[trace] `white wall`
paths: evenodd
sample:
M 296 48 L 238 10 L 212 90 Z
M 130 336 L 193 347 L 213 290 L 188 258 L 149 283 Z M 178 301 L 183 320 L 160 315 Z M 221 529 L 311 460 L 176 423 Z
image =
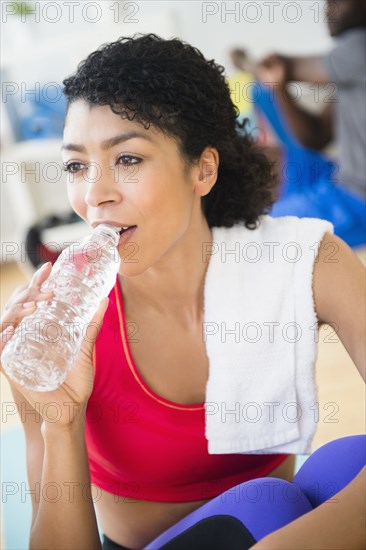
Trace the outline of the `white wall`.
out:
M 228 53 L 229 49 L 236 46 L 246 47 L 256 56 L 275 50 L 291 54 L 321 53 L 331 48 L 332 40 L 328 35 L 324 19 L 325 0 L 254 0 L 221 2 L 186 0 L 106 1 L 92 2 L 85 0 L 67 2 L 59 1 L 32 2 L 38 7 L 33 14 L 26 15 L 23 23 L 6 12 L 6 2 L 2 2 L 2 63 L 13 68 L 20 67 L 22 79 L 38 79 L 45 75 L 49 79 L 59 79 L 89 51 L 105 41 L 111 41 L 121 35 L 131 35 L 137 32 L 155 32 L 166 37 L 176 35 L 200 48 L 207 57 L 214 58 L 230 68 Z M 66 62 L 71 56 L 72 66 Z M 96 11 L 95 5 L 99 6 L 100 12 Z M 52 57 L 47 55 L 48 51 L 53 53 Z M 69 4 L 75 4 L 72 11 Z M 45 63 L 39 62 L 47 58 Z
M 333 41 L 329 36 L 326 28 L 324 12 L 325 0 L 302 0 L 294 2 L 286 0 L 257 1 L 227 2 L 199 2 L 195 1 L 153 2 L 162 10 L 166 4 L 174 5 L 174 10 L 179 19 L 179 33 L 182 38 L 196 46 L 207 56 L 216 60 L 227 67 L 229 73 L 232 69 L 228 53 L 231 48 L 240 46 L 246 48 L 257 58 L 271 51 L 276 51 L 287 54 L 297 54 L 304 55 L 324 53 L 332 47 Z

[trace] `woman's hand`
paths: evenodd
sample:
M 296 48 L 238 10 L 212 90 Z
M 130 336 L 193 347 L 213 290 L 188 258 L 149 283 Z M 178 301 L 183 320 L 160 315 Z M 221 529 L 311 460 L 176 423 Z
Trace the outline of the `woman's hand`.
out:
M 1 366 L 1 371 L 6 377 L 11 385 L 19 391 L 36 411 L 43 417 L 44 423 L 50 426 L 69 426 L 77 419 L 81 419 L 94 385 L 94 372 L 92 358 L 94 344 L 102 323 L 103 318 L 108 305 L 108 298 L 104 298 L 101 302 L 85 333 L 80 350 L 73 366 L 62 385 L 55 390 L 47 392 L 40 392 L 27 389 L 9 378 Z M 53 292 L 41 292 L 41 285 L 45 282 L 51 271 L 52 263 L 47 263 L 34 274 L 28 287 L 24 285 L 17 288 L 4 308 L 4 314 L 1 320 L 1 333 L 0 352 L 1 354 L 6 344 L 12 337 L 15 329 L 24 318 L 35 311 L 37 302 L 52 299 Z

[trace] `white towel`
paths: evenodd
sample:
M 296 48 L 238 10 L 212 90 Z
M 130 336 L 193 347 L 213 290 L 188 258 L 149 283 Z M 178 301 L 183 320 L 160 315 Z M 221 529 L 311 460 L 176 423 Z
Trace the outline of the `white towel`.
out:
M 310 453 L 317 422 L 317 392 L 314 369 L 317 353 L 317 323 L 312 290 L 312 275 L 319 244 L 326 231 L 333 233 L 333 224 L 324 220 L 291 216 L 276 218 L 264 214 L 258 228 L 250 231 L 241 223 L 231 228 L 213 228 L 212 253 L 206 275 L 204 294 L 204 319 L 203 332 L 209 363 L 209 375 L 206 390 L 205 414 L 206 418 L 206 435 L 209 454 L 248 453 Z

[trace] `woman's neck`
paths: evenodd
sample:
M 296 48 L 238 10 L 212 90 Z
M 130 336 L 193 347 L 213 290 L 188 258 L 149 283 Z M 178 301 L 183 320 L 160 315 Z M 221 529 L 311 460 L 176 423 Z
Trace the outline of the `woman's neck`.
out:
M 186 323 L 198 322 L 202 316 L 205 278 L 211 255 L 212 247 L 212 234 L 206 220 L 202 217 L 196 224 L 192 224 L 183 236 L 171 250 L 155 264 L 140 275 L 133 277 L 125 277 L 119 275 L 126 307 L 148 310 L 152 313 L 156 313 L 175 318 L 179 317 Z

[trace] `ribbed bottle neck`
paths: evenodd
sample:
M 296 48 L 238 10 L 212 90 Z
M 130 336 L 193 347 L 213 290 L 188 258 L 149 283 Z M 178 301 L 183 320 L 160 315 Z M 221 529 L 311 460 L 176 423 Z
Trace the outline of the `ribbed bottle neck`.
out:
M 92 236 L 96 235 L 100 235 L 111 241 L 111 245 L 117 246 L 119 240 L 120 234 L 118 228 L 115 227 L 109 224 L 99 224 L 94 230 L 92 234 Z

